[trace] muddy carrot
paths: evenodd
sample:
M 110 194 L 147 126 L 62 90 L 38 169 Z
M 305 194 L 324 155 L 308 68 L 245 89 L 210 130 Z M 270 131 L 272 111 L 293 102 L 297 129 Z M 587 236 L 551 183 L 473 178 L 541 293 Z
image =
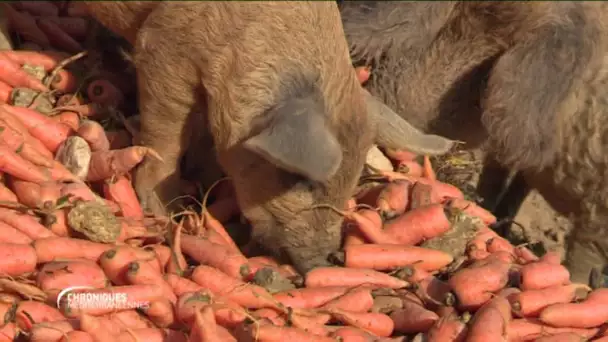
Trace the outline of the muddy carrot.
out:
M 142 219 L 144 216 L 143 210 L 140 204 L 135 191 L 133 188 L 131 180 L 124 175 L 119 175 L 114 180 L 110 179 L 103 183 L 103 191 L 106 199 L 116 202 L 120 208 L 122 216 L 137 219 Z
M 377 211 L 368 209 L 362 209 L 355 212 L 349 213 L 348 218 L 347 226 L 360 232 L 364 239 L 372 243 L 383 244 L 394 244 L 399 243 L 382 229 L 382 219 L 380 215 Z
M 507 333 L 508 325 L 511 318 L 511 308 L 509 303 L 504 297 L 496 297 L 485 304 L 476 312 L 470 324 L 467 337 L 467 341 L 476 342 L 494 341 L 505 340 L 508 338 Z
M 19 65 L 15 63 L 4 55 L 5 54 L 0 53 L 0 70 L 3 70 L 0 74 L 0 80 L 6 83 L 12 87 L 21 87 L 28 88 L 40 91 L 48 91 L 46 87 L 37 79 L 30 75 L 28 73 L 21 69 Z
M 16 178 L 35 183 L 41 183 L 49 180 L 49 177 L 42 172 L 38 167 L 28 160 L 25 159 L 15 151 L 5 146 L 0 145 L 0 171 L 1 171 Z
M 167 299 L 163 299 L 151 302 L 147 305 L 141 308 L 141 310 L 150 320 L 156 326 L 162 328 L 166 328 L 176 323 L 176 319 L 173 305 L 171 301 Z
M 35 248 L 39 263 L 43 263 L 61 259 L 67 259 L 82 258 L 97 261 L 103 253 L 112 248 L 112 246 L 107 244 L 93 242 L 86 240 L 63 237 L 50 237 L 36 240 L 33 244 L 34 249 Z
M 22 1 L 20 2 L 15 2 L 14 6 L 19 9 L 30 13 L 34 15 L 54 17 L 58 15 L 59 13 L 58 7 L 51 1 L 42 1 L 30 2 Z
M 167 247 L 169 246 L 163 245 L 158 244 L 156 245 L 146 246 L 144 249 L 152 251 L 156 254 L 156 257 L 159 263 L 161 273 L 165 273 L 162 271 L 164 271 L 169 263 L 171 256 L 172 253 L 171 248 Z
M 426 309 L 419 304 L 404 299 L 402 308 L 393 312 L 388 316 L 393 320 L 395 332 L 409 334 L 428 331 L 440 317 L 432 311 Z
M 52 159 L 43 153 L 39 152 L 39 147 L 32 143 L 33 138 L 26 132 L 25 134 L 20 132 L 14 128 L 8 123 L 2 123 L 0 127 L 0 141 L 4 146 L 13 151 L 28 161 L 38 166 L 51 167 L 53 166 Z
M 86 332 L 79 330 L 76 330 L 69 332 L 62 338 L 61 338 L 60 342 L 103 342 L 110 341 L 107 339 L 101 339 L 98 337 L 95 338 L 90 334 Z
M 406 175 L 400 173 L 394 172 L 383 171 L 382 174 L 390 181 L 398 179 L 404 179 L 409 181 L 413 183 L 417 182 L 430 185 L 432 188 L 432 195 L 433 199 L 439 201 L 446 200 L 452 198 L 464 198 L 463 193 L 459 189 L 452 185 L 446 183 L 435 181 L 431 181 L 426 178 Z
M 215 268 L 203 265 L 196 267 L 191 277 L 195 282 L 211 291 L 247 308 L 270 308 L 285 311 L 280 303 L 273 298 L 267 290 L 254 284 L 248 284 L 237 278 L 231 277 Z
M 521 267 L 521 281 L 520 288 L 523 290 L 532 290 L 541 289 L 554 286 L 568 284 L 570 280 L 570 275 L 568 270 L 564 266 L 557 264 L 553 264 L 541 261 L 529 263 Z
M 193 342 L 197 341 L 214 342 L 218 342 L 222 341 L 218 333 L 217 324 L 213 310 L 210 306 L 208 306 L 199 311 L 196 312 L 194 322 L 192 326 L 190 339 L 188 340 Z
M 608 321 L 608 289 L 602 288 L 590 292 L 586 299 L 582 302 L 578 303 L 563 303 L 550 305 L 541 311 L 539 317 L 541 321 L 552 326 L 557 327 L 586 328 L 592 328 L 597 327 Z
M 104 151 L 97 151 L 92 153 L 89 172 L 87 176 L 87 181 L 99 181 L 107 179 L 117 174 L 124 174 L 130 171 L 136 166 L 143 161 L 145 157 L 150 155 L 159 158 L 152 150 L 141 146 L 132 146 L 124 149 Z
M 80 117 L 77 113 L 66 111 L 65 111 L 51 117 L 51 119 L 58 123 L 68 126 L 70 128 L 75 131 L 78 131 L 80 127 Z
M 561 264 L 561 257 L 559 253 L 555 251 L 550 251 L 546 253 L 540 258 L 540 261 L 545 262 L 552 264 L 558 265 Z
M 11 96 L 13 89 L 13 87 L 3 81 L 0 81 L 0 103 L 10 103 L 11 101 Z
M 65 125 L 56 122 L 50 118 L 33 110 L 26 108 L 7 105 L 1 105 L 0 108 L 16 117 L 28 130 L 31 135 L 41 141 L 47 149 L 54 153 L 58 148 L 73 132 L 71 128 Z
M 401 288 L 408 286 L 408 282 L 374 270 L 368 269 L 356 269 L 332 267 L 318 267 L 308 272 L 305 279 L 306 287 L 346 286 L 351 287 L 362 285 L 374 287 Z
M 11 51 L 2 51 L 2 54 L 11 60 L 15 63 L 19 65 L 29 64 L 32 65 L 38 65 L 42 66 L 45 70 L 49 71 L 53 69 L 58 66 L 60 62 L 70 56 L 66 54 L 61 52 L 46 50 L 48 51 L 41 52 L 21 50 L 15 50 Z
M 453 307 L 446 307 L 446 310 L 441 314 L 439 319 L 429 330 L 426 334 L 427 341 L 432 342 L 454 341 L 455 342 L 464 342 L 467 334 L 467 326 L 459 316 Z
M 58 341 L 66 334 L 71 331 L 74 331 L 75 324 L 72 323 L 66 320 L 62 321 L 35 323 L 32 327 L 30 331 L 30 341 L 38 342 L 53 341 Z
M 246 259 L 241 252 L 237 253 L 224 246 L 215 244 L 205 239 L 199 238 L 189 235 L 182 234 L 181 239 L 181 245 L 182 251 L 200 263 L 218 268 L 222 272 L 232 277 L 239 278 L 246 274 L 250 274 L 250 268 Z
M 496 217 L 491 213 L 485 209 L 473 202 L 464 199 L 458 198 L 449 199 L 446 203 L 449 207 L 461 210 L 465 213 L 473 217 L 476 217 L 480 219 L 486 224 L 488 225 L 496 223 Z
M 335 342 L 335 340 L 329 337 L 313 335 L 303 330 L 290 327 L 281 327 L 275 326 L 269 322 L 261 320 L 261 322 L 248 325 L 243 328 L 243 332 L 237 336 L 237 340 L 256 340 L 260 342 L 271 342 L 294 341 L 321 342 Z
M 579 335 L 575 333 L 569 332 L 564 332 L 566 333 L 561 333 L 552 335 L 544 336 L 535 339 L 535 342 L 581 342 L 588 341 L 588 339 Z M 597 339 L 594 341 L 598 341 Z
M 178 321 L 190 326 L 194 319 L 195 313 L 206 307 L 211 306 L 214 312 L 217 323 L 228 328 L 232 328 L 242 323 L 247 317 L 246 311 L 236 303 L 224 298 L 215 298 L 208 290 L 200 290 L 193 292 L 187 292 L 181 295 L 176 305 L 176 313 Z
M 514 253 L 518 258 L 518 262 L 522 264 L 526 264 L 532 262 L 538 261 L 539 259 L 531 250 L 526 247 L 522 246 L 521 246 L 514 248 Z
M 30 14 L 17 11 L 9 3 L 2 3 L 2 7 L 8 18 L 11 29 L 19 34 L 24 40 L 33 42 L 42 46 L 46 47 L 51 44 L 45 34 L 37 26 L 34 18 Z M 36 87 L 31 89 L 37 89 Z M 45 89 L 38 89 L 41 90 Z
M 568 303 L 577 298 L 577 290 L 585 288 L 585 286 L 578 284 L 571 284 L 569 285 L 559 285 L 537 290 L 528 290 L 511 295 L 507 297 L 510 302 L 514 312 L 521 316 L 530 317 L 535 317 L 546 307 L 553 304 L 562 303 Z
M 355 268 L 366 268 L 378 270 L 390 270 L 414 264 L 419 268 L 423 270 L 430 271 L 438 270 L 450 264 L 453 260 L 452 256 L 442 251 L 413 246 L 393 245 L 367 244 L 345 247 L 343 252 L 337 252 L 332 254 L 336 260 L 346 267 Z
M 484 303 L 492 298 L 492 294 L 500 290 L 506 286 L 508 282 L 511 265 L 507 263 L 493 260 L 478 267 L 472 267 L 463 269 L 452 275 L 448 282 L 457 298 L 460 307 L 468 309 L 480 307 Z
M 17 197 L 14 193 L 14 192 L 7 188 L 4 182 L 0 182 L 0 201 L 11 202 L 16 202 L 18 201 Z M 4 175 L 2 175 L 3 179 Z
M 451 288 L 449 284 L 432 275 L 415 283 L 416 285 L 416 293 L 425 303 L 427 307 L 431 307 L 439 305 L 452 305 L 453 297 L 451 293 Z
M 91 335 L 91 340 L 97 342 L 106 342 L 115 341 L 114 336 L 110 335 L 105 324 L 105 320 L 85 313 L 79 317 L 80 323 L 80 329 L 81 331 Z M 66 342 L 72 340 L 68 339 Z
M 384 230 L 389 235 L 393 237 L 401 244 L 414 245 L 431 238 L 436 237 L 444 233 L 451 228 L 451 223 L 448 217 L 446 210 L 442 204 L 434 204 L 427 206 L 418 208 L 407 212 L 393 221 L 386 224 Z

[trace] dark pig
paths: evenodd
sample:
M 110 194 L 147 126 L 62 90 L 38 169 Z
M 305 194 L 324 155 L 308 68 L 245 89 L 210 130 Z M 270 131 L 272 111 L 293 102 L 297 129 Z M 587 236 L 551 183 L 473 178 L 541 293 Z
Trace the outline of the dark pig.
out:
M 453 143 L 442 137 L 422 134 L 360 87 L 353 70 L 337 7 L 333 2 L 234 2 L 230 1 L 192 2 L 167 1 L 158 3 L 142 2 L 88 2 L 89 10 L 103 24 L 134 43 L 134 61 L 137 70 L 141 116 L 141 143 L 157 151 L 165 161 L 146 160 L 135 173 L 135 188 L 144 206 L 157 214 L 165 214 L 165 206 L 179 196 L 180 167 L 177 163 L 196 135 L 208 131 L 212 137 L 219 164 L 227 175 L 233 180 L 240 208 L 253 227 L 253 238 L 281 260 L 292 263 L 303 273 L 318 265 L 326 265 L 328 253 L 340 247 L 341 216 L 325 208 L 310 209 L 317 204 L 327 204 L 342 208 L 353 191 L 363 166 L 366 154 L 374 140 L 381 146 L 402 148 L 429 154 L 446 153 Z M 168 209 L 177 209 L 176 201 Z
M 493 161 L 509 170 L 521 172 L 522 177 L 515 179 L 521 189 L 512 189 L 513 197 L 524 200 L 527 185 L 538 190 L 557 211 L 573 217 L 574 230 L 567 238 L 566 262 L 575 281 L 587 281 L 592 266 L 603 268 L 608 262 L 608 156 L 605 152 L 608 147 L 608 4 L 601 2 L 440 1 L 436 2 L 343 1 L 341 7 L 344 28 L 354 62 L 372 64 L 374 70 L 367 89 L 421 130 L 466 142 L 468 148 L 484 147 Z

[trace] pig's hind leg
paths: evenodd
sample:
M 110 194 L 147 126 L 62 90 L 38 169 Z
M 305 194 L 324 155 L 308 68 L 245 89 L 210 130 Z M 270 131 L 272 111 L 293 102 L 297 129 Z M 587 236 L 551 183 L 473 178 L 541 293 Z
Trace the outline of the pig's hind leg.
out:
M 176 73 L 179 68 L 175 68 L 176 59 L 166 62 L 169 56 L 148 53 L 136 55 L 141 121 L 140 144 L 152 148 L 162 157 L 163 161 L 148 158 L 136 170 L 134 185 L 143 207 L 154 214 L 161 215 L 180 209 L 180 159 L 189 144 L 191 133 L 187 123 L 195 104 L 194 88 Z

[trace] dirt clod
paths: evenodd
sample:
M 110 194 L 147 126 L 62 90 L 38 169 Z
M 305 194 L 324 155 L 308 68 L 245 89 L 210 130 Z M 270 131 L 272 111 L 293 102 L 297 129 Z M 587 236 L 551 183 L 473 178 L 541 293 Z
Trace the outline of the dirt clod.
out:
M 74 206 L 68 214 L 68 224 L 70 228 L 84 235 L 91 241 L 105 243 L 112 243 L 116 241 L 120 234 L 121 230 L 121 226 L 118 220 L 107 206 L 93 201 L 76 201 Z

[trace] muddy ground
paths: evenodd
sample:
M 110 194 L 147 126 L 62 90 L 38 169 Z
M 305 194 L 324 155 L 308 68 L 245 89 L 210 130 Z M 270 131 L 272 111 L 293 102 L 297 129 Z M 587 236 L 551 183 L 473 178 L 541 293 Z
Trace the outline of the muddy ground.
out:
M 522 230 L 523 235 L 531 243 L 538 243 L 533 249 L 537 252 L 544 250 L 558 250 L 563 256 L 564 238 L 565 234 L 570 230 L 571 225 L 567 218 L 556 213 L 537 192 L 533 191 L 527 198 L 515 219 L 518 224 L 513 228 Z M 478 151 L 471 152 L 459 151 L 450 155 L 433 160 L 433 164 L 439 179 L 455 185 L 462 189 L 466 194 L 472 197 L 481 169 L 481 159 L 482 153 Z

